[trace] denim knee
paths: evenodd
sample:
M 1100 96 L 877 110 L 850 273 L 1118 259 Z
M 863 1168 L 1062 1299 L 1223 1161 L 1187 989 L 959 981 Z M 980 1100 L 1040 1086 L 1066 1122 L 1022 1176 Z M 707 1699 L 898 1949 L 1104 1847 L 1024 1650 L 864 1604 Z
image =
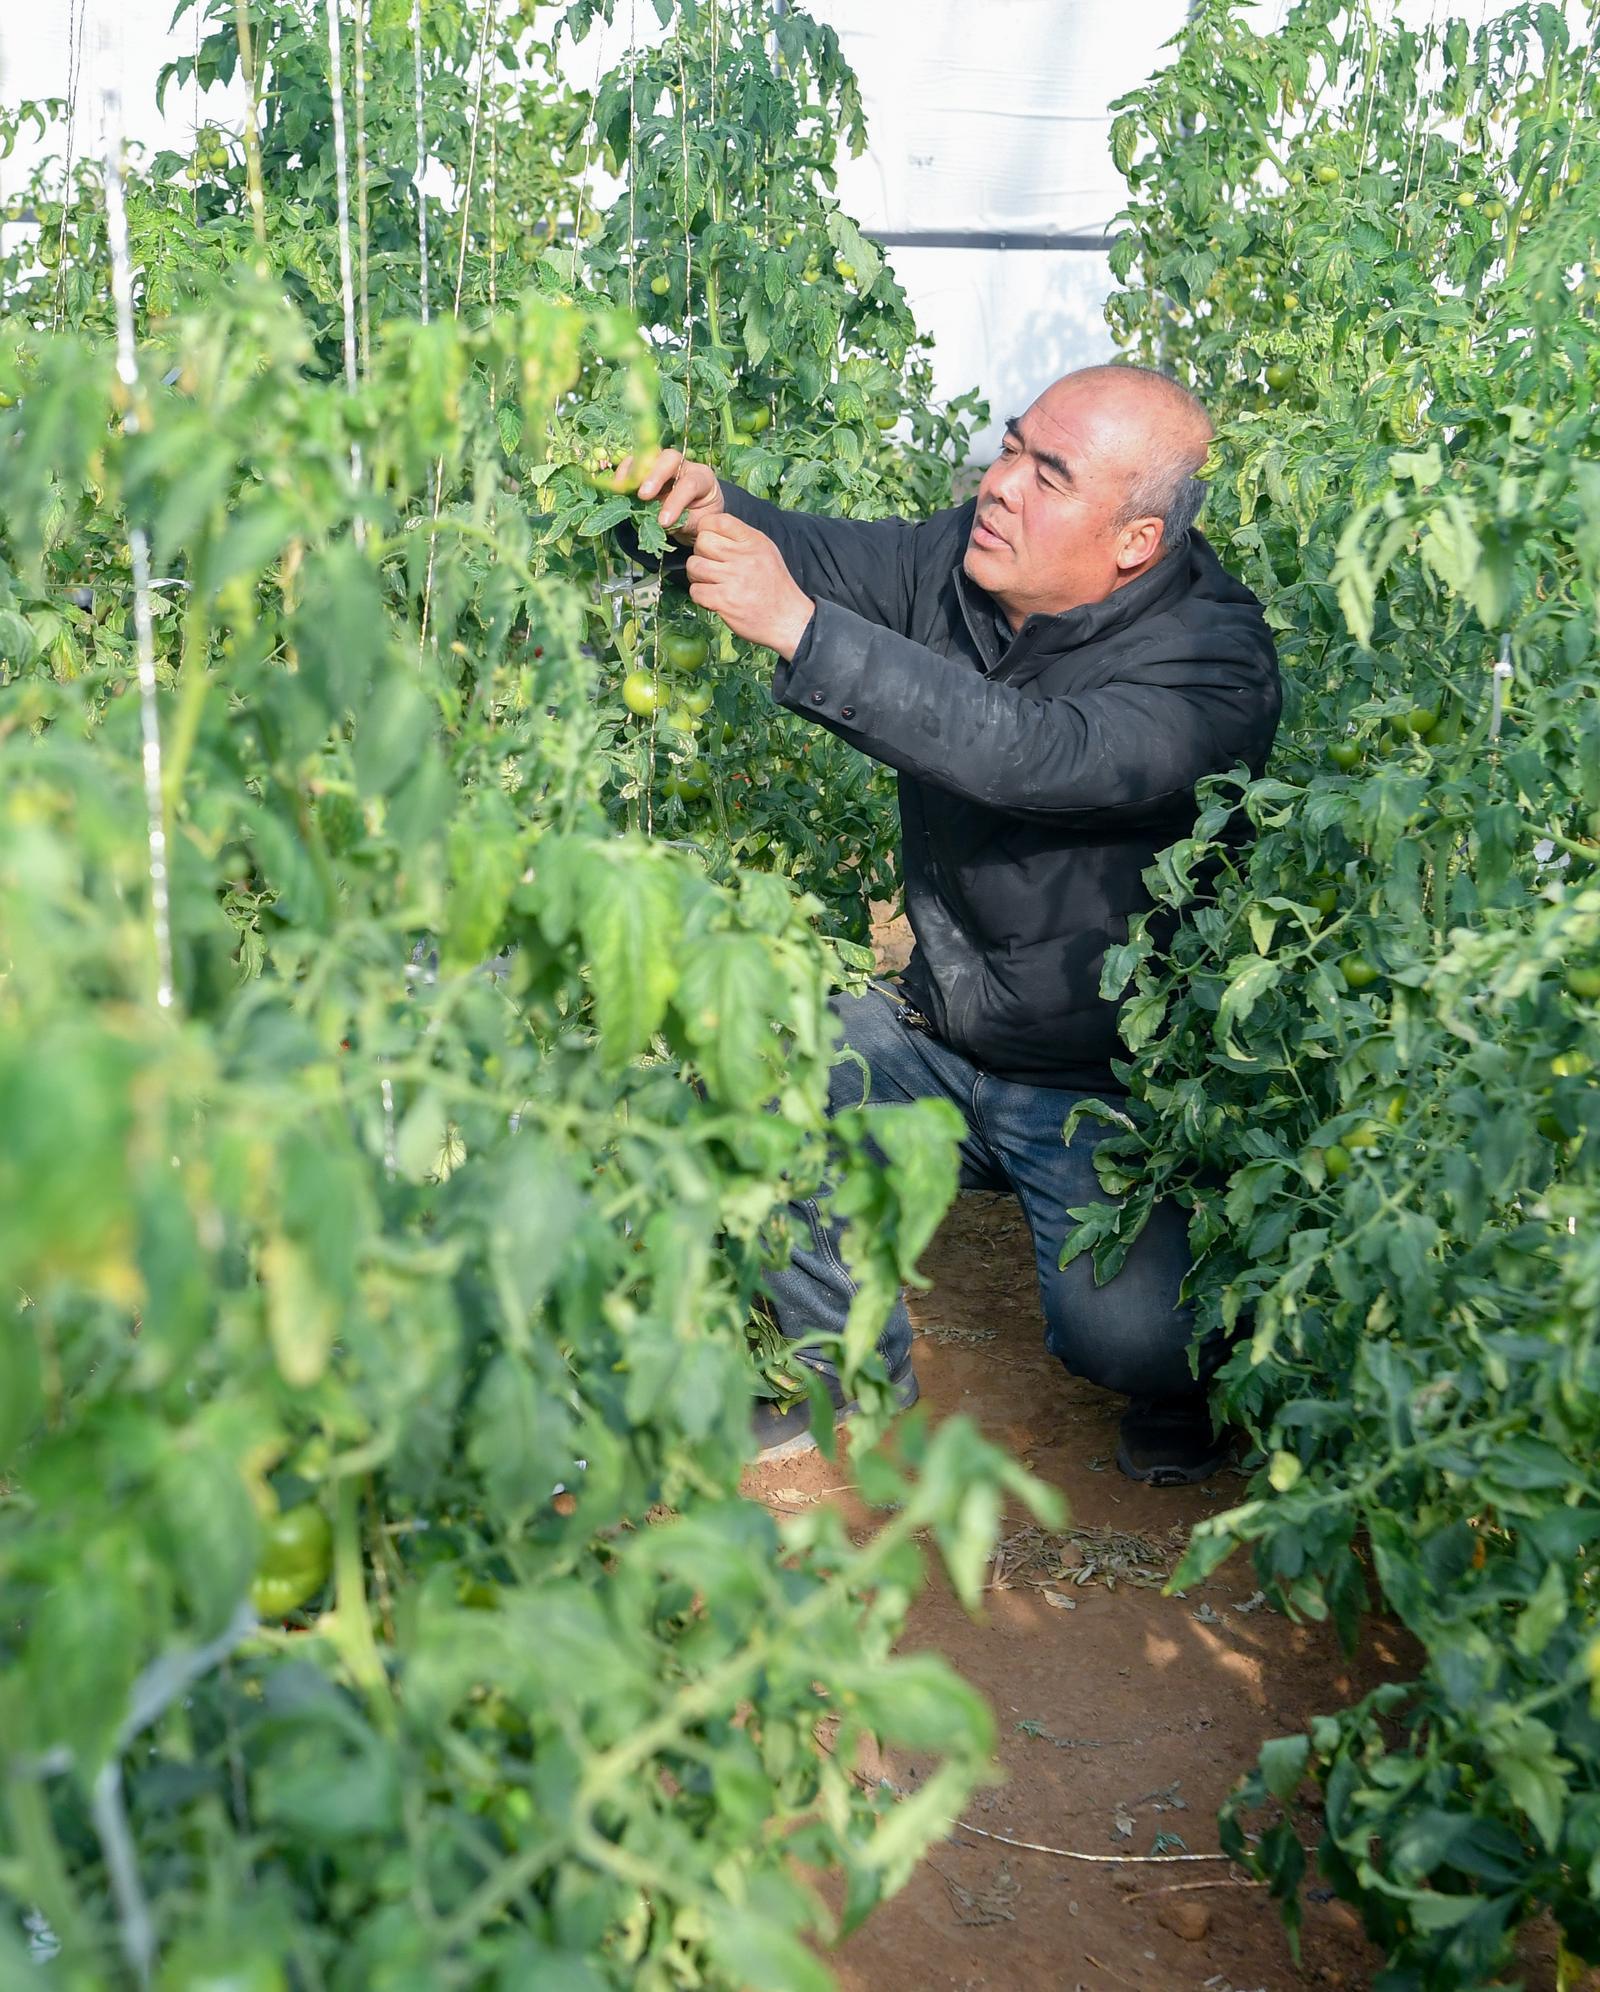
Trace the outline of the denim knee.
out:
M 1170 1309 L 1155 1315 L 1130 1305 L 1113 1282 L 1088 1294 L 1055 1291 L 1046 1298 L 1046 1346 L 1072 1374 L 1126 1397 L 1183 1397 L 1205 1388 L 1190 1372 L 1188 1352 L 1194 1326 L 1188 1310 Z

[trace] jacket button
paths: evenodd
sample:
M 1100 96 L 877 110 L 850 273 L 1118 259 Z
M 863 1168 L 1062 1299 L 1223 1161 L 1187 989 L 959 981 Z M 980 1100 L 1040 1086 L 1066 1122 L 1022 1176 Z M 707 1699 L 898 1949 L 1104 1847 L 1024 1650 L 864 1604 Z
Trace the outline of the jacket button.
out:
M 843 720 L 851 720 L 855 715 L 855 709 L 849 705 L 841 707 L 840 715 Z
M 824 701 L 824 693 L 819 690 L 811 692 L 811 700 L 814 705 L 821 705 Z

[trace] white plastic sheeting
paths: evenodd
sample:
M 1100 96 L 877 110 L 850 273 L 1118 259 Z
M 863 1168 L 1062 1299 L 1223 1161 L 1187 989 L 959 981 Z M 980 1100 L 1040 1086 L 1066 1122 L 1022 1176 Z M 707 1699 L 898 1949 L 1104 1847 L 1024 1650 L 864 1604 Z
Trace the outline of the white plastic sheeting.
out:
M 833 27 L 861 80 L 869 127 L 869 153 L 840 170 L 839 197 L 871 232 L 891 235 L 1095 236 L 1107 229 L 1121 202 L 1121 185 L 1108 153 L 1109 104 L 1166 60 L 1161 47 L 1181 26 L 1188 0 L 1145 0 L 1119 6 L 1087 0 L 810 0 L 810 12 Z M 888 252 L 919 323 L 934 339 L 937 392 L 946 397 L 976 386 L 990 401 L 996 420 L 977 440 L 980 455 L 994 448 L 1001 422 L 1061 372 L 1111 355 L 1101 309 L 1111 281 L 1105 254 L 1093 250 L 896 244 Z M 193 19 L 172 30 L 170 0 L 0 0 L 0 101 L 65 95 L 74 59 L 79 63 L 78 150 L 101 148 L 100 89 L 108 81 L 121 91 L 127 130 L 148 144 L 186 149 L 196 121 L 237 118 L 235 93 L 209 92 L 197 110 L 192 88 L 170 92 L 164 120 L 154 114 L 154 83 L 162 64 L 193 46 Z M 618 0 L 613 27 L 596 31 L 567 58 L 571 76 L 585 88 L 638 36 L 660 32 L 649 0 Z M 1448 9 L 1476 22 L 1502 8 L 1505 0 L 1457 0 Z M 1396 12 L 1423 25 L 1439 0 L 1400 0 Z M 20 180 L 26 145 L 12 161 L 0 161 L 0 193 Z M 1265 21 L 1281 18 L 1286 0 L 1260 0 Z
M 1109 104 L 1159 66 L 1161 45 L 1183 24 L 1186 0 L 1143 0 L 1138 6 L 1109 6 L 1098 0 L 816 0 L 810 11 L 833 27 L 861 82 L 869 118 L 870 150 L 840 170 L 839 197 L 870 232 L 1099 237 L 1121 205 L 1122 184 L 1109 158 Z M 1110 357 L 1114 350 L 1101 311 L 1111 281 L 1105 253 L 1085 250 L 901 245 L 888 252 L 919 323 L 934 336 L 936 391 L 946 397 L 976 385 L 989 401 L 994 420 L 976 439 L 979 457 L 993 453 L 1005 417 L 1020 412 L 1049 381 L 1070 368 Z
M 840 173 L 840 198 L 873 230 L 902 232 L 926 230 L 1098 234 L 1120 207 L 1122 188 L 1106 148 L 1110 101 L 1142 82 L 1161 61 L 1160 45 L 1182 26 L 1185 0 L 1145 0 L 1134 6 L 1109 6 L 1100 0 L 868 0 L 817 0 L 809 11 L 833 27 L 861 81 L 871 120 L 871 152 Z

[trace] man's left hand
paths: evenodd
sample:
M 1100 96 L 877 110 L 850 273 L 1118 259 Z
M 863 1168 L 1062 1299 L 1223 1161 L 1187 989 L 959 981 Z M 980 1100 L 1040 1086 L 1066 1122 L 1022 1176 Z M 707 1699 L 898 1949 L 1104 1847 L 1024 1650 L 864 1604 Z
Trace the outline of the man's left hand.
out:
M 718 615 L 739 638 L 774 649 L 786 660 L 792 660 L 815 611 L 815 604 L 792 578 L 776 545 L 770 538 L 730 514 L 723 513 L 701 525 L 686 569 L 692 601 Z

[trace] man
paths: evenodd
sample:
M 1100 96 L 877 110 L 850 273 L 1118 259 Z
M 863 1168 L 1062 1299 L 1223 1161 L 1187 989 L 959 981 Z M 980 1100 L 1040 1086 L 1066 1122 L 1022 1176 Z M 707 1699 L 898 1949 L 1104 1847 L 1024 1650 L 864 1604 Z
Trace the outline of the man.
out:
M 902 982 L 835 1003 L 845 1042 L 866 1064 L 874 1102 L 946 1097 L 963 1112 L 962 1185 L 1015 1192 L 1032 1228 L 1048 1345 L 1070 1371 L 1129 1397 L 1116 1458 L 1130 1477 L 1164 1485 L 1201 1479 L 1226 1457 L 1207 1412 L 1205 1382 L 1221 1351 L 1202 1349 L 1198 1382 L 1189 1369 L 1192 1314 L 1179 1298 L 1189 1259 L 1181 1209 L 1159 1206 L 1117 1277 L 1097 1287 L 1088 1254 L 1059 1268 L 1070 1208 L 1101 1200 L 1091 1156 L 1106 1127 L 1087 1122 L 1064 1144 L 1063 1122 L 1078 1099 L 1118 1094 L 1116 1008 L 1098 995 L 1103 954 L 1150 903 L 1140 873 L 1194 824 L 1196 781 L 1241 763 L 1262 772 L 1282 704 L 1274 648 L 1257 599 L 1227 574 L 1194 526 L 1211 426 L 1200 404 L 1175 382 L 1146 369 L 1114 364 L 1066 375 L 1008 424 L 1003 448 L 972 501 L 924 521 L 857 522 L 785 512 L 667 450 L 639 488 L 671 533 L 693 545 L 686 567 L 691 596 L 743 638 L 777 652 L 773 697 L 898 771 L 906 908 L 916 945 Z M 770 1283 L 774 1311 L 787 1338 L 841 1332 L 853 1292 L 826 1202 L 798 1206 L 810 1241 Z M 903 1299 L 878 1345 L 901 1403 L 917 1396 Z M 757 1414 L 764 1457 L 808 1443 L 805 1405 Z M 849 1059 L 835 1068 L 833 1110 L 861 1103 L 861 1065 Z M 809 1348 L 798 1353 L 842 1396 L 830 1367 Z

